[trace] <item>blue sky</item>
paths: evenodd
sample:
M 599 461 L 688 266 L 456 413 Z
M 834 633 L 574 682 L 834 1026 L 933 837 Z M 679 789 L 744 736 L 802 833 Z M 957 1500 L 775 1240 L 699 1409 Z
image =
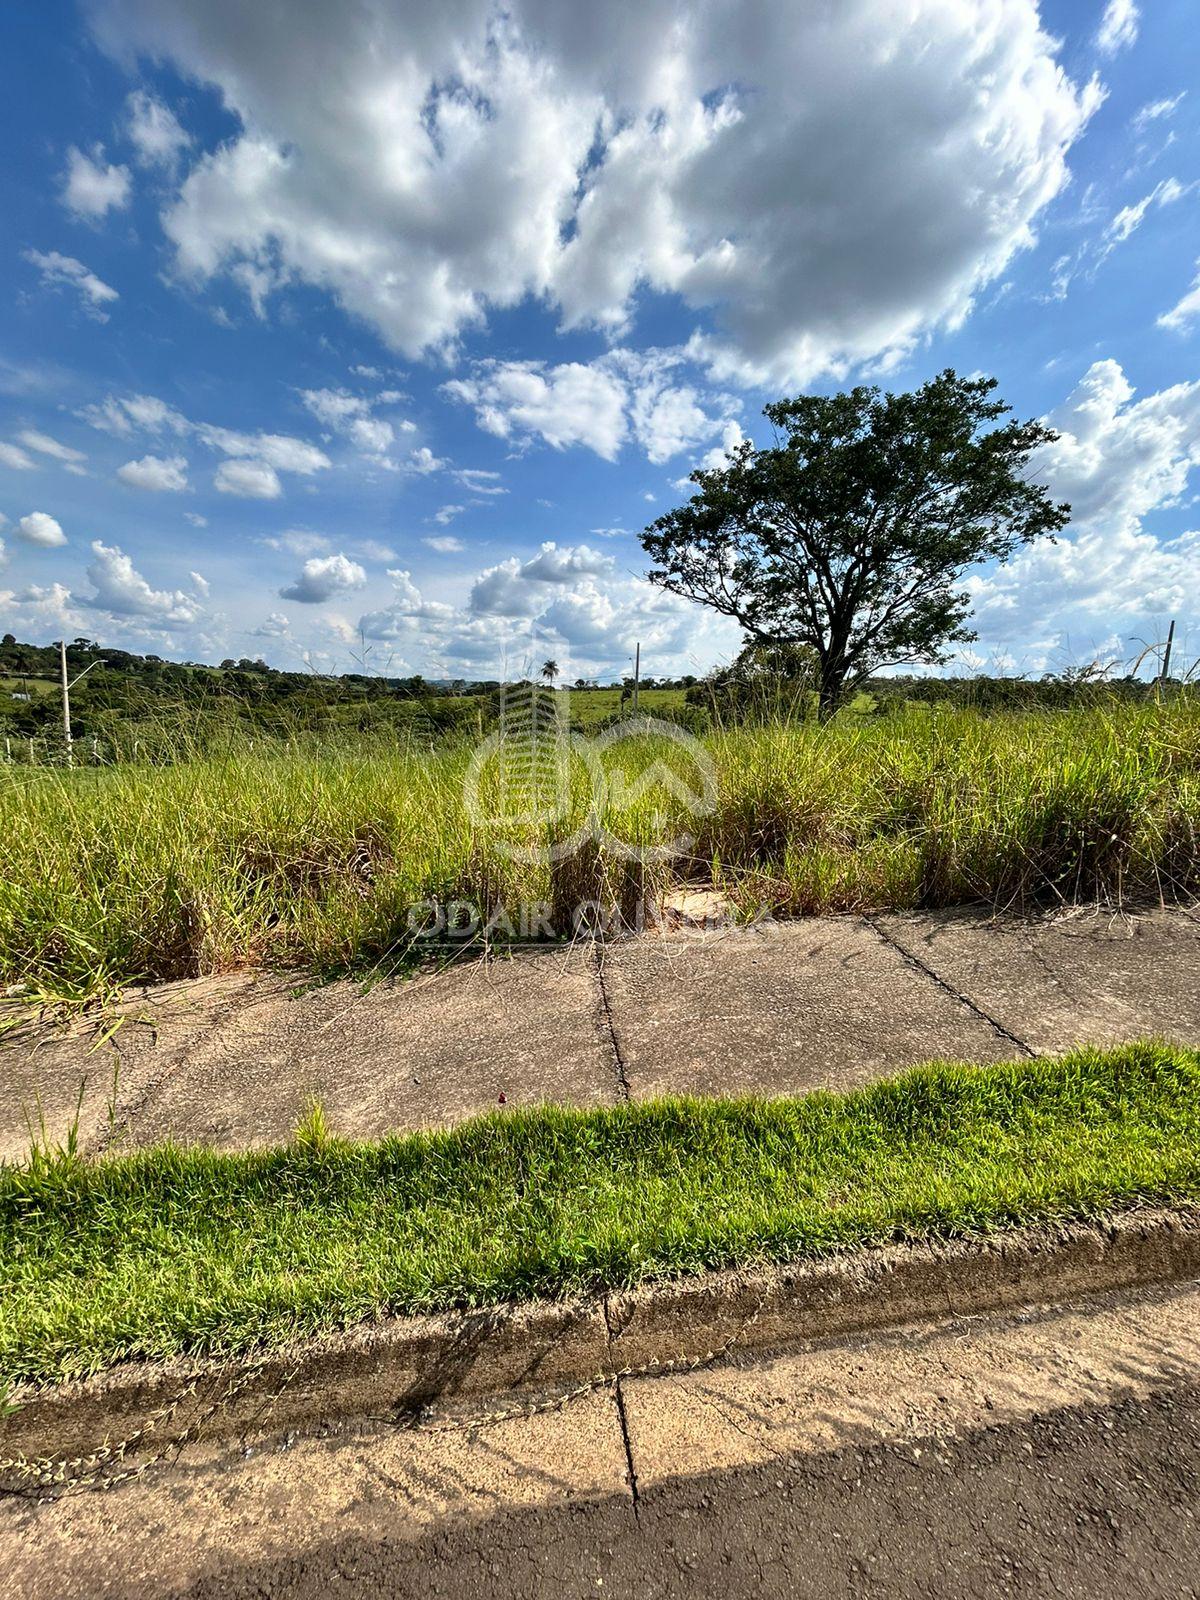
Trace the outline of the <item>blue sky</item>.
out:
M 1200 457 L 1200 36 L 1195 1 L 863 0 L 782 7 L 749 0 L 572 7 L 520 0 L 501 11 L 482 0 L 239 5 L 231 0 L 17 0 L 0 21 L 4 236 L 0 259 L 0 629 L 42 641 L 75 634 L 184 659 L 262 654 L 275 665 L 477 676 L 554 653 L 571 675 L 620 675 L 640 638 L 648 672 L 700 671 L 737 650 L 736 629 L 648 588 L 636 530 L 680 498 L 687 471 L 743 436 L 760 437 L 765 400 L 864 380 L 907 388 L 947 365 L 993 373 L 1019 413 L 1050 416 L 1063 433 L 1038 468 L 1077 513 L 1066 538 L 970 579 L 981 637 L 967 663 L 1030 671 L 1132 656 L 1175 615 L 1193 637 L 1200 521 L 1191 474 Z

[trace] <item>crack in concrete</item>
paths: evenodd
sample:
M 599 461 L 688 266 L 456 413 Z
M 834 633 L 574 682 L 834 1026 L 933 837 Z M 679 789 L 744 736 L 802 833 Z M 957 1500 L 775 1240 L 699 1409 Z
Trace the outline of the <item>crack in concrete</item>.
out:
M 605 978 L 601 940 L 597 940 L 594 947 L 595 955 L 595 970 L 598 984 L 603 1026 L 607 1032 L 612 1051 L 620 1096 L 626 1103 L 631 1099 L 630 1086 L 626 1064 L 621 1048 Z
M 883 927 L 869 913 L 862 913 L 862 919 L 888 946 L 896 951 L 906 963 L 930 979 L 938 988 L 968 1009 L 1001 1037 L 1014 1045 L 1030 1058 L 1036 1057 L 1037 1051 L 962 991 L 958 990 L 920 957 L 905 946 Z
M 108 1124 L 91 1144 L 88 1154 L 95 1155 L 106 1153 L 115 1142 L 132 1131 L 136 1121 L 149 1107 L 186 1063 L 196 1039 L 190 1037 L 173 1047 L 166 1061 L 150 1070 L 146 1081 L 123 1105 L 115 1104 Z M 219 1039 L 222 1027 L 236 1014 L 245 997 L 238 992 L 217 1008 L 200 1038 Z M 157 1048 L 157 1028 L 154 1048 Z
M 623 1390 L 623 1381 L 618 1379 L 614 1386 L 614 1398 L 624 1449 L 627 1474 L 633 1511 L 635 1520 L 640 1519 L 640 1497 L 637 1472 L 635 1467 L 632 1442 L 629 1430 Z

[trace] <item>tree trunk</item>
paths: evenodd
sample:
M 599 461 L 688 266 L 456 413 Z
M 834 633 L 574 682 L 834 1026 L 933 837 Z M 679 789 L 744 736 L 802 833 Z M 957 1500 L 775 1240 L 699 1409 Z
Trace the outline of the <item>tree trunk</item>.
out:
M 823 723 L 829 721 L 839 709 L 843 699 L 846 672 L 841 662 L 828 661 L 822 663 L 818 686 L 818 719 Z

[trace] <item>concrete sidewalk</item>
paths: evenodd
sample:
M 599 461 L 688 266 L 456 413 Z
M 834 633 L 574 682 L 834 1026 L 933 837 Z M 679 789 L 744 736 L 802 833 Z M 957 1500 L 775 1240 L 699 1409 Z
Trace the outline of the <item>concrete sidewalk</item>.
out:
M 66 1136 L 84 1083 L 78 1137 L 91 1151 L 172 1137 L 237 1148 L 286 1138 L 310 1097 L 319 1095 L 337 1132 L 358 1136 L 451 1123 L 486 1109 L 547 1101 L 591 1106 L 671 1092 L 780 1094 L 851 1086 L 935 1056 L 985 1062 L 1153 1034 L 1200 1046 L 1200 914 L 1182 908 L 1134 912 L 1076 911 L 1038 919 L 994 918 L 970 911 L 809 919 L 755 930 L 648 936 L 626 942 L 527 953 L 363 990 L 349 981 L 306 989 L 279 977 L 241 976 L 165 986 L 130 999 L 118 1030 L 23 1030 L 0 1041 L 0 1157 L 18 1158 L 28 1150 L 31 1124 L 55 1141 Z

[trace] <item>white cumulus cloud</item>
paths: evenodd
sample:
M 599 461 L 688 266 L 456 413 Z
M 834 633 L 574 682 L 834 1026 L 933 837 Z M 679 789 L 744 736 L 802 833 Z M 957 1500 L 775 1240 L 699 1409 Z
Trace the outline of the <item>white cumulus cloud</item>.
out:
M 491 470 L 470 468 L 456 470 L 454 475 L 458 482 L 474 495 L 491 497 L 505 495 L 508 491 L 500 481 L 500 473 Z
M 1175 305 L 1162 314 L 1156 319 L 1159 326 L 1177 332 L 1185 331 L 1196 319 L 1200 319 L 1200 272 L 1198 272 L 1189 289 Z M 1196 265 L 1200 269 L 1200 260 Z
M 130 437 L 135 431 L 187 433 L 192 426 L 186 417 L 159 397 L 141 394 L 120 397 L 109 394 L 103 401 L 83 407 L 78 415 L 92 427 L 119 437 Z
M 410 452 L 405 465 L 405 470 L 420 476 L 428 475 L 445 469 L 448 463 L 445 459 L 438 458 L 428 446 L 420 446 Z
M 24 259 L 39 269 L 42 287 L 68 287 L 78 293 L 88 314 L 98 321 L 107 322 L 109 313 L 102 308 L 119 298 L 118 291 L 102 280 L 77 259 L 56 251 L 44 252 L 31 249 L 24 252 Z
M 961 320 L 976 293 L 1032 241 L 1040 213 L 1068 182 L 1067 157 L 1102 93 L 1067 78 L 1033 0 L 843 0 L 836 6 L 746 6 L 738 0 L 650 0 L 553 7 L 543 0 L 370 2 L 335 10 L 319 0 L 256 9 L 252 28 L 240 0 L 96 0 L 92 21 L 101 43 L 123 60 L 136 53 L 170 60 L 184 75 L 215 86 L 240 126 L 232 137 L 194 162 L 163 214 L 178 274 L 197 283 L 228 273 L 263 311 L 293 283 L 320 287 L 407 355 L 448 349 L 496 309 L 533 297 L 558 307 L 564 324 L 621 332 L 642 289 L 672 295 L 696 317 L 696 351 L 721 380 L 802 382 L 908 346 L 925 332 Z M 1130 0 L 1112 0 L 1100 36 L 1104 49 L 1128 42 L 1137 17 Z M 602 454 L 615 446 L 598 424 Z
M 339 594 L 362 587 L 366 584 L 366 573 L 361 565 L 340 553 L 325 557 L 313 557 L 305 562 L 299 575 L 293 583 L 279 591 L 281 597 L 304 604 L 320 604 Z
M 605 459 L 614 460 L 627 434 L 625 387 L 621 379 L 604 365 L 572 362 L 553 367 L 537 361 L 488 361 L 480 363 L 473 378 L 449 380 L 444 386 L 446 393 L 473 406 L 479 427 L 501 438 L 538 436 L 557 449 L 583 443 Z
M 67 168 L 64 176 L 62 196 L 64 205 L 77 217 L 87 220 L 97 220 L 104 217 L 109 209 L 122 210 L 129 204 L 131 185 L 128 167 L 106 163 L 102 145 L 96 145 L 90 156 L 73 146 L 69 149 Z
M 1140 13 L 1135 0 L 1108 0 L 1096 37 L 1097 48 L 1105 55 L 1112 56 L 1136 42 Z
M 1140 226 L 1151 206 L 1163 207 L 1178 202 L 1188 191 L 1174 177 L 1163 180 L 1151 191 L 1136 202 L 1121 209 L 1113 218 L 1105 230 L 1104 240 L 1108 249 L 1126 240 Z
M 183 129 L 175 115 L 161 100 L 143 90 L 136 90 L 129 95 L 126 102 L 127 133 L 135 148 L 139 163 L 144 166 L 173 166 L 182 152 L 192 144 L 191 136 Z
M 728 426 L 728 413 L 737 404 L 729 397 L 678 379 L 678 370 L 687 360 L 680 352 L 652 350 L 642 354 L 622 347 L 589 363 L 573 362 L 552 366 L 540 361 L 478 361 L 469 377 L 450 380 L 442 388 L 453 398 L 473 406 L 479 427 L 522 446 L 537 437 L 558 450 L 580 444 L 613 461 L 628 440 L 638 443 L 652 462 L 660 463 L 685 450 L 693 449 L 722 433 Z
M 44 548 L 52 548 L 64 546 L 68 542 L 61 526 L 53 516 L 45 512 L 35 511 L 21 517 L 16 526 L 17 535 L 27 543 Z
M 283 494 L 282 484 L 276 470 L 265 461 L 234 459 L 221 463 L 214 476 L 214 485 L 218 492 L 243 498 L 262 499 L 277 499 Z
M 255 637 L 270 638 L 278 638 L 287 636 L 290 630 L 290 619 L 284 614 L 275 612 L 269 614 L 252 632 Z
M 147 455 L 141 459 L 129 461 L 117 469 L 117 478 L 126 485 L 137 489 L 155 492 L 185 492 L 188 487 L 186 458 L 180 455 L 165 458 Z
M 586 579 L 612 574 L 616 570 L 613 559 L 585 545 L 565 546 L 549 541 L 543 543 L 537 555 L 524 562 L 510 558 L 480 573 L 473 583 L 468 600 L 468 610 L 475 616 L 533 617 L 547 605 L 547 587 L 577 584 Z
M 984 643 L 1026 652 L 1017 663 L 1033 671 L 1064 664 L 1069 654 L 1090 654 L 1101 640 L 1132 653 L 1131 640 L 1144 635 L 1156 619 L 1185 612 L 1200 572 L 1200 532 L 1186 532 L 1173 539 L 1159 540 L 1143 526 L 1147 514 L 1185 501 L 1191 472 L 1200 464 L 1200 382 L 1178 384 L 1138 399 L 1119 364 L 1110 359 L 1094 362 L 1068 398 L 1047 419 L 1061 437 L 1038 453 L 1034 469 L 1055 496 L 1072 504 L 1072 524 L 1054 543 L 1043 541 L 1022 551 L 1011 564 L 991 573 L 973 574 L 966 585 L 976 609 L 975 624 Z
M 110 394 L 101 402 L 85 406 L 77 414 L 95 428 L 123 439 L 141 432 L 191 437 L 229 459 L 219 466 L 213 481 L 220 492 L 252 498 L 276 499 L 283 491 L 279 473 L 311 476 L 332 466 L 328 455 L 310 442 L 290 435 L 263 432 L 249 433 L 204 422 L 195 422 L 157 396 L 142 394 L 119 396 Z
M 346 436 L 363 454 L 379 459 L 385 458 L 396 438 L 396 428 L 390 420 L 372 414 L 382 397 L 370 398 L 341 389 L 322 388 L 302 390 L 301 397 L 305 405 L 329 430 Z M 402 425 L 402 431 L 410 431 L 411 425 Z
M 613 563 L 582 546 L 547 544 L 526 562 L 515 556 L 476 576 L 471 594 L 485 609 L 460 608 L 424 598 L 407 570 L 390 571 L 394 595 L 388 607 L 362 615 L 358 625 L 367 639 L 387 641 L 424 660 L 424 670 L 447 676 L 491 676 L 534 671 L 547 654 L 554 653 L 567 678 L 629 671 L 634 643 L 641 641 L 644 661 L 652 660 L 658 672 L 696 671 L 736 651 L 738 635 L 732 624 L 616 571 Z
M 97 540 L 91 543 L 93 559 L 85 570 L 94 592 L 83 598 L 85 604 L 114 616 L 151 618 L 164 627 L 171 628 L 193 624 L 201 614 L 200 599 L 181 590 L 169 591 L 155 590 L 134 567 L 131 558 L 120 549 Z
M 67 469 L 79 475 L 83 474 L 82 464 L 87 458 L 85 453 L 67 445 L 40 430 L 32 429 L 25 429 L 18 435 L 21 445 L 27 449 L 55 460 Z
M 1186 95 L 1186 91 L 1181 91 L 1173 97 L 1166 97 L 1147 103 L 1140 108 L 1133 118 L 1133 125 L 1138 131 L 1142 131 L 1153 123 L 1173 116 Z
M 292 436 L 269 433 L 250 434 L 206 424 L 199 424 L 194 426 L 196 434 L 204 443 L 232 458 L 249 458 L 268 465 L 278 471 L 308 476 L 330 467 L 329 457 L 317 447 Z

